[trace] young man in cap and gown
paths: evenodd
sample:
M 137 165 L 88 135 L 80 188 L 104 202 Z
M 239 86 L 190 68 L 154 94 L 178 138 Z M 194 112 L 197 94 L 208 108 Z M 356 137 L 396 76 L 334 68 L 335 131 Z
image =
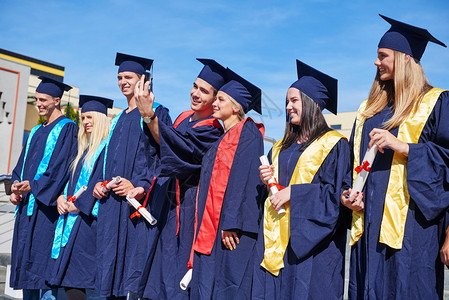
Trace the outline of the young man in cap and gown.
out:
M 61 192 L 68 177 L 68 167 L 76 154 L 77 146 L 77 125 L 62 114 L 60 106 L 62 94 L 72 88 L 64 83 L 40 76 L 41 82 L 36 89 L 35 95 L 37 108 L 40 116 L 46 117 L 46 121 L 32 129 L 12 174 L 12 193 L 10 197 L 11 202 L 17 206 L 12 248 L 10 285 L 16 289 L 23 289 L 23 299 L 39 299 L 40 289 L 49 289 L 46 281 L 53 265 L 49 259 L 55 227 L 59 216 L 56 206 L 56 201 Z M 42 298 L 52 299 L 51 290 L 45 292 Z
M 159 146 L 150 135 L 143 132 L 147 129 L 136 105 L 136 99 L 134 93 L 134 89 L 137 82 L 146 75 L 146 71 L 150 69 L 153 61 L 149 59 L 118 53 L 115 64 L 119 66 L 117 75 L 119 88 L 127 99 L 128 107 L 113 119 L 105 151 L 105 155 L 102 166 L 103 178 L 95 186 L 93 195 L 99 200 L 97 231 L 97 261 L 98 269 L 96 287 L 100 295 L 113 299 L 127 296 L 128 292 L 132 292 L 133 287 L 129 280 L 134 278 L 134 282 L 139 281 L 139 276 L 135 276 L 135 271 L 139 275 L 139 270 L 132 270 L 136 265 L 132 260 L 140 258 L 134 256 L 136 247 L 140 247 L 137 235 L 139 225 L 145 225 L 140 218 L 130 218 L 135 211 L 126 201 L 126 197 L 131 188 L 140 187 L 146 191 L 151 187 L 154 169 L 158 161 Z M 171 124 L 167 109 L 159 104 L 150 106 L 150 110 L 158 116 L 162 123 Z M 120 182 L 112 185 L 109 192 L 103 192 L 104 183 L 118 176 L 122 178 Z M 140 264 L 138 268 L 144 268 Z
M 191 92 L 191 110 L 183 112 L 176 120 L 173 126 L 168 126 L 159 121 L 151 111 L 145 108 L 151 105 L 154 100 L 154 95 L 148 91 L 148 83 L 144 85 L 142 79 L 139 88 L 138 106 L 143 118 L 155 118 L 147 126 L 155 139 L 160 142 L 162 170 L 160 175 L 172 178 L 172 197 L 166 223 L 162 231 L 157 245 L 156 252 L 145 287 L 144 297 L 152 299 L 185 299 L 189 297 L 188 291 L 182 291 L 178 284 L 187 270 L 187 264 L 193 239 L 195 208 L 195 201 L 202 159 L 204 155 L 211 146 L 222 134 L 223 130 L 219 122 L 212 117 L 212 106 L 217 92 L 226 82 L 225 74 L 227 70 L 213 60 L 198 59 L 205 65 L 194 83 Z

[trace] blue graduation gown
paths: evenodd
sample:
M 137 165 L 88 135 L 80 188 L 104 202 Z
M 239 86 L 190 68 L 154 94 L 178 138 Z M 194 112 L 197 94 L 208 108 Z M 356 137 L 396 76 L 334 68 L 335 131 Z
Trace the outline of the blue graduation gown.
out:
M 145 147 L 147 151 L 148 169 L 148 180 L 152 183 L 153 178 L 156 177 L 155 181 L 151 189 L 146 207 L 157 221 L 155 226 L 150 225 L 143 217 L 135 217 L 129 220 L 126 251 L 125 266 L 126 270 L 124 278 L 124 291 L 134 293 L 137 297 L 142 297 L 146 282 L 149 274 L 149 270 L 153 259 L 159 235 L 161 230 L 164 226 L 167 215 L 170 202 L 166 200 L 169 178 L 159 177 L 161 171 L 160 156 L 160 147 L 154 139 L 149 131 L 148 127 L 144 124 L 144 132 L 147 137 L 147 143 Z M 155 111 L 158 118 L 158 124 L 163 124 L 171 127 L 172 123 L 167 108 L 160 106 Z M 131 213 L 135 212 L 134 208 L 130 207 Z M 144 199 L 140 199 L 140 203 L 144 204 Z
M 176 128 L 163 125 L 159 127 L 161 158 L 161 176 L 172 177 L 170 197 L 170 209 L 167 217 L 167 221 L 160 235 L 144 293 L 144 297 L 152 299 L 180 299 L 189 297 L 189 293 L 180 289 L 179 282 L 187 271 L 187 265 L 193 240 L 195 212 L 195 201 L 200 172 L 202 158 L 209 148 L 222 134 L 222 129 L 209 125 L 193 127 L 204 120 L 199 120 L 191 122 L 186 118 Z M 179 179 L 180 194 L 179 219 L 179 233 L 176 237 L 177 227 L 177 205 L 174 185 L 176 179 Z
M 49 288 L 45 281 L 50 273 L 53 265 L 50 258 L 55 227 L 59 216 L 56 207 L 56 199 L 61 193 L 68 178 L 67 170 L 77 151 L 77 125 L 73 123 L 65 124 L 60 133 L 46 171 L 38 180 L 33 180 L 43 156 L 47 137 L 56 124 L 66 117 L 62 116 L 46 126 L 42 126 L 37 130 L 32 138 L 23 170 L 23 180 L 29 180 L 31 189 L 36 199 L 32 216 L 27 216 L 27 210 L 29 198 L 29 193 L 24 196 L 16 215 L 12 247 L 10 285 L 16 289 L 34 289 Z M 20 176 L 24 159 L 25 151 L 24 147 L 12 175 L 12 183 L 16 180 L 21 181 Z
M 97 270 L 96 288 L 102 296 L 125 296 L 130 290 L 126 287 L 132 284 L 127 280 L 134 271 L 126 269 L 137 267 L 128 251 L 134 251 L 132 247 L 139 247 L 135 241 L 138 219 L 130 220 L 130 214 L 135 211 L 127 202 L 125 197 L 121 197 L 110 191 L 108 196 L 100 200 L 97 228 Z M 146 191 L 150 187 L 154 161 L 157 151 L 151 143 L 147 135 L 142 132 L 141 116 L 137 108 L 127 113 L 124 111 L 117 122 L 109 143 L 106 158 L 106 166 L 101 161 L 101 168 L 105 168 L 105 180 L 109 180 L 113 177 L 120 176 L 127 179 L 136 187 L 143 187 Z M 159 107 L 156 112 L 168 113 L 165 108 Z M 143 126 L 144 131 L 149 129 Z
M 243 126 L 229 176 L 229 179 L 223 201 L 218 228 L 214 244 L 210 256 L 195 251 L 193 263 L 193 276 L 190 285 L 191 291 L 190 295 L 191 299 L 249 299 L 251 294 L 251 286 L 253 271 L 253 263 L 255 247 L 260 218 L 263 205 L 259 195 L 265 187 L 259 177 L 260 156 L 263 155 L 263 136 L 253 121 L 247 121 Z M 210 182 L 218 148 L 223 137 L 209 149 L 203 160 L 197 202 L 198 210 L 197 215 L 198 219 L 197 234 L 201 225 L 201 221 L 204 213 Z M 236 231 L 240 241 L 235 250 L 228 250 L 221 241 L 221 230 Z M 223 136 L 233 134 L 232 129 Z
M 340 210 L 340 196 L 345 176 L 349 169 L 350 160 L 349 146 L 345 139 L 341 139 L 330 152 L 318 170 L 310 184 L 296 184 L 291 186 L 290 239 L 284 257 L 284 266 L 277 277 L 268 272 L 260 266 L 264 253 L 264 238 L 257 239 L 257 257 L 255 264 L 252 299 L 342 299 L 344 288 L 344 261 L 346 237 L 346 228 Z M 301 154 L 299 150 L 301 145 L 295 143 L 279 153 L 279 183 L 283 186 L 288 186 L 294 169 Z M 263 223 L 259 234 L 263 238 Z
M 443 236 L 445 229 L 443 222 L 444 213 L 449 205 L 449 195 L 447 191 L 449 158 L 449 93 L 443 91 L 425 125 L 417 144 L 409 144 L 409 153 L 407 167 L 407 183 L 410 196 L 410 200 L 405 227 L 402 249 L 395 250 L 379 242 L 380 228 L 383 214 L 385 194 L 388 184 L 393 153 L 391 149 L 386 149 L 384 154 L 378 152 L 365 186 L 364 232 L 361 238 L 351 249 L 349 299 L 435 299 L 443 297 L 443 267 L 439 255 L 439 250 L 444 240 Z M 365 121 L 362 134 L 360 156 L 362 158 L 370 140 L 368 134 L 374 128 L 381 128 L 383 122 L 392 115 L 388 105 L 383 111 Z M 394 128 L 390 132 L 396 136 L 399 128 Z
M 98 167 L 100 161 L 104 160 L 104 148 L 97 160 L 91 173 L 87 189 L 81 196 L 76 199 L 74 204 L 80 211 L 71 231 L 69 239 L 65 247 L 61 247 L 60 252 L 48 281 L 52 285 L 57 286 L 92 289 L 95 288 L 95 280 L 97 267 L 96 260 L 96 229 L 97 219 L 91 213 L 96 200 L 93 196 L 93 188 L 102 176 L 102 169 Z M 86 150 L 75 168 L 74 177 L 70 176 L 67 192 L 67 196 L 73 196 L 77 191 L 75 190 L 83 165 L 83 160 L 88 150 Z M 72 174 L 70 170 L 69 174 Z

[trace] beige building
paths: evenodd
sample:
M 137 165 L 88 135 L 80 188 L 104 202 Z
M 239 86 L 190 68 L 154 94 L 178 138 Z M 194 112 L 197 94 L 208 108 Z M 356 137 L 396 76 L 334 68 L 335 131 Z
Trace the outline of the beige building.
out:
M 340 112 L 336 115 L 329 113 L 324 114 L 324 116 L 329 126 L 334 129 L 338 131 L 342 134 L 349 139 L 351 134 L 352 129 L 356 116 L 357 112 L 355 111 L 351 111 L 353 112 Z

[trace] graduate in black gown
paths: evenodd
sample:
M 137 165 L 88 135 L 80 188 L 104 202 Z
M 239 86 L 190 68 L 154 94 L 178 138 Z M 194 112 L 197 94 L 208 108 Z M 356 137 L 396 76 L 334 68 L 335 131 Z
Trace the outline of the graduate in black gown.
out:
M 258 168 L 260 164 L 259 158 L 263 153 L 263 140 L 264 128 L 262 124 L 257 124 L 250 118 L 245 118 L 245 113 L 252 109 L 261 114 L 261 90 L 238 75 L 228 69 L 230 81 L 220 88 L 213 106 L 214 111 L 213 116 L 223 122 L 225 133 L 219 140 L 215 142 L 205 155 L 202 162 L 199 188 L 196 206 L 195 238 L 188 267 L 193 269 L 190 299 L 249 299 L 251 295 L 251 288 L 254 254 L 262 206 L 259 195 L 264 186 L 260 180 Z
M 78 152 L 69 171 L 69 180 L 62 194 L 58 197 L 57 206 L 60 217 L 56 229 L 52 252 L 52 259 L 56 260 L 53 270 L 49 278 L 49 283 L 56 286 L 61 286 L 65 288 L 66 295 L 69 300 L 81 300 L 87 298 L 85 289 L 94 289 L 97 268 L 96 259 L 96 226 L 97 222 L 94 209 L 96 201 L 92 194 L 94 186 L 102 176 L 101 162 L 104 157 L 104 153 L 111 122 L 107 115 L 107 108 L 112 108 L 113 100 L 87 95 L 80 95 L 79 106 L 81 110 L 81 124 L 78 134 Z M 86 190 L 79 196 L 73 199 L 74 195 L 84 186 Z
M 135 187 L 142 187 L 145 191 L 150 188 L 153 176 L 152 172 L 154 163 L 156 163 L 159 149 L 154 139 L 148 134 L 143 133 L 148 129 L 144 124 L 135 102 L 134 89 L 136 84 L 145 74 L 152 64 L 152 60 L 134 56 L 118 53 L 116 59 L 116 65 L 118 65 L 118 85 L 128 102 L 128 108 L 115 117 L 112 122 L 105 153 L 105 157 L 102 163 L 103 181 L 110 181 L 113 177 L 120 176 L 122 179 L 120 183 L 112 185 L 110 192 L 103 192 L 104 182 L 98 182 L 95 186 L 93 194 L 100 202 L 98 213 L 97 232 L 97 262 L 98 270 L 95 289 L 99 290 L 101 296 L 113 298 L 127 296 L 128 292 L 135 292 L 128 287 L 130 275 L 129 267 L 133 268 L 137 265 L 133 261 L 135 257 L 129 254 L 135 251 L 135 247 L 140 247 L 137 238 L 138 224 L 142 224 L 140 218 L 129 218 L 135 212 L 126 201 L 126 194 Z M 157 104 L 149 107 L 160 118 L 161 122 L 170 122 L 167 109 L 161 105 Z
M 61 193 L 68 178 L 69 165 L 76 154 L 77 144 L 77 124 L 63 116 L 60 107 L 61 98 L 64 91 L 69 91 L 71 87 L 60 82 L 41 76 L 42 81 L 38 86 L 35 93 L 36 105 L 40 116 L 46 117 L 46 122 L 33 128 L 23 149 L 16 166 L 13 171 L 10 201 L 17 206 L 12 248 L 10 285 L 16 289 L 23 289 L 23 299 L 39 299 L 40 295 L 39 289 L 48 289 L 47 281 L 53 265 L 49 259 L 51 252 L 54 233 L 59 214 L 56 207 L 56 200 Z M 51 299 L 51 290 L 44 292 L 41 297 Z
M 226 82 L 225 74 L 226 70 L 213 60 L 201 59 L 200 61 L 205 65 L 196 79 L 190 92 L 191 100 L 190 105 L 192 109 L 182 113 L 176 120 L 173 126 L 168 126 L 159 121 L 159 117 L 146 108 L 151 107 L 155 96 L 147 90 L 149 83 L 142 85 L 139 94 L 137 104 L 143 117 L 152 120 L 146 124 L 152 135 L 160 144 L 161 164 L 162 164 L 160 176 L 170 177 L 172 181 L 171 201 L 166 223 L 159 238 L 154 259 L 151 266 L 149 278 L 145 283 L 145 289 L 144 296 L 151 299 L 187 299 L 190 292 L 181 290 L 179 283 L 187 270 L 187 264 L 193 239 L 195 208 L 195 201 L 201 166 L 201 162 L 204 155 L 211 146 L 223 133 L 220 123 L 211 116 L 213 103 L 217 92 Z
M 376 75 L 368 97 L 359 108 L 350 143 L 353 149 L 353 170 L 362 163 L 364 153 L 376 143 L 378 150 L 362 193 L 346 198 L 350 191 L 345 191 L 341 198 L 342 203 L 352 210 L 350 279 L 349 299 L 443 299 L 443 266 L 438 255 L 445 229 L 442 225 L 445 212 L 449 206 L 448 180 L 449 152 L 449 92 L 430 86 L 420 63 L 421 58 L 429 41 L 445 46 L 426 30 L 382 16 L 392 26 L 379 41 L 375 63 Z M 349 177 L 356 178 L 356 171 Z
M 261 232 L 257 242 L 257 254 L 252 294 L 252 299 L 343 299 L 344 283 L 344 260 L 346 236 L 346 229 L 339 199 L 350 162 L 349 145 L 342 135 L 328 127 L 321 110 L 325 108 L 336 115 L 337 109 L 337 80 L 297 60 L 298 80 L 291 85 L 287 92 L 286 108 L 288 115 L 287 129 L 283 139 L 275 143 L 269 154 L 272 166 L 260 166 L 260 176 L 265 183 L 274 176 L 279 182 L 279 192 L 266 198 L 264 209 L 264 219 L 261 226 Z M 282 207 L 286 210 L 284 215 L 277 211 Z

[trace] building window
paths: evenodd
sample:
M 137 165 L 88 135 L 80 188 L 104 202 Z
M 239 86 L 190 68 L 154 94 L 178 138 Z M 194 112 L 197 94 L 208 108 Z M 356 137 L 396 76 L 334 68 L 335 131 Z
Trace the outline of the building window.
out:
M 341 130 L 341 124 L 337 124 L 329 126 L 333 129 L 337 130 Z

